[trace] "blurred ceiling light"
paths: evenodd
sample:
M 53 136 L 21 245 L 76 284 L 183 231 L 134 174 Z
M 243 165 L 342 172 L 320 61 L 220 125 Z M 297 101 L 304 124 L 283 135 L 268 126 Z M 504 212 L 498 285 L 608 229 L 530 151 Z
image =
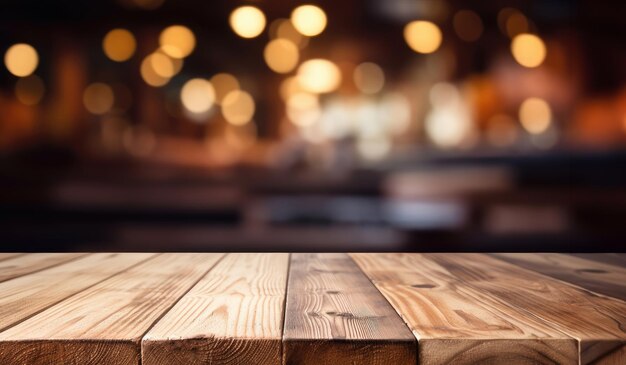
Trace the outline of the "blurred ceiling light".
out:
M 140 72 L 143 80 L 149 85 L 154 87 L 158 87 L 162 86 L 166 84 L 170 81 L 170 77 L 163 77 L 157 73 L 153 66 L 152 58 L 153 54 L 146 56 L 142 62 L 140 69 Z
M 211 83 L 207 80 L 199 78 L 195 78 L 186 82 L 181 89 L 180 98 L 183 105 L 187 110 L 193 113 L 200 114 L 208 112 L 214 104 L 215 98 L 215 91 Z
M 161 32 L 159 39 L 161 50 L 169 56 L 175 58 L 184 58 L 191 54 L 195 48 L 196 44 L 196 38 L 192 31 L 188 28 L 182 25 L 174 25 L 168 27 Z
M 104 52 L 109 59 L 118 62 L 126 61 L 132 57 L 136 49 L 136 42 L 135 38 L 131 32 L 125 29 L 118 28 L 110 31 L 104 37 L 102 45 Z
M 505 27 L 506 33 L 510 38 L 512 38 L 520 34 L 525 33 L 529 31 L 529 22 L 526 16 L 522 12 L 516 11 L 510 15 L 506 21 Z
M 288 119 L 298 126 L 303 127 L 311 125 L 318 121 L 321 116 L 321 112 L 319 100 L 317 95 L 304 92 L 300 92 L 291 96 L 287 99 L 286 108 Z
M 15 93 L 16 97 L 22 104 L 31 106 L 39 103 L 42 99 L 45 93 L 45 87 L 43 82 L 41 78 L 36 75 L 31 75 L 26 77 L 18 79 L 18 80 L 15 86 Z
M 152 68 L 157 75 L 166 78 L 170 78 L 175 75 L 175 71 L 176 71 L 174 63 L 173 64 L 172 59 L 165 54 L 156 52 L 148 56 Z
M 243 125 L 249 123 L 253 118 L 255 110 L 255 102 L 249 93 L 241 90 L 234 90 L 227 94 L 222 101 L 222 113 L 227 122 L 234 125 Z
M 388 137 L 380 136 L 382 137 L 373 138 L 359 139 L 356 145 L 357 151 L 360 157 L 366 160 L 374 161 L 378 161 L 382 159 L 390 153 L 391 147 L 391 142 Z
M 299 50 L 295 44 L 288 40 L 279 38 L 269 42 L 265 48 L 264 53 L 264 58 L 269 68 L 275 72 L 280 73 L 289 73 L 297 66 L 299 59 Z
M 545 100 L 538 98 L 527 98 L 521 105 L 519 111 L 519 118 L 521 123 L 525 130 L 532 134 L 540 134 L 546 131 L 550 125 L 552 118 L 552 114 L 550 106 Z
M 425 122 L 425 131 L 429 138 L 437 145 L 444 148 L 457 147 L 459 146 L 470 137 L 473 131 L 473 126 L 469 109 L 462 99 L 459 91 L 456 86 L 448 83 L 438 83 L 431 88 L 429 96 L 433 108 L 426 117 Z
M 4 59 L 5 65 L 11 74 L 20 77 L 28 76 L 34 72 L 38 65 L 39 59 L 37 52 L 30 44 L 20 43 L 11 46 L 6 52 Z
M 360 91 L 365 94 L 375 94 L 381 91 L 385 83 L 385 74 L 381 67 L 374 63 L 370 62 L 364 62 L 357 66 L 354 71 L 353 76 L 355 84 Z
M 109 85 L 102 83 L 93 83 L 85 89 L 83 96 L 83 102 L 86 109 L 92 114 L 101 115 L 110 111 L 114 104 L 114 94 L 112 89 Z
M 518 135 L 518 127 L 516 122 L 511 116 L 504 114 L 497 114 L 490 118 L 487 123 L 486 137 L 491 145 L 499 147 L 505 147 L 513 145 L 517 141 Z
M 229 22 L 231 27 L 236 34 L 243 38 L 254 38 L 260 35 L 264 30 L 266 23 L 266 19 L 264 13 L 256 7 L 252 6 L 243 6 L 235 9 L 230 15 Z
M 323 59 L 313 59 L 307 61 L 300 65 L 297 74 L 299 85 L 305 90 L 314 93 L 327 93 L 336 90 L 339 86 L 341 82 L 341 73 L 338 67 L 330 61 Z
M 299 49 L 303 49 L 308 43 L 308 38 L 296 30 L 295 28 L 289 19 L 276 19 L 272 24 L 272 31 L 270 35 L 271 39 L 275 39 L 279 38 L 286 39 L 292 42 L 297 45 Z
M 281 97 L 284 101 L 288 100 L 290 96 L 303 91 L 300 85 L 296 76 L 292 76 L 287 78 L 283 80 L 280 86 L 279 93 Z
M 469 10 L 460 10 L 454 15 L 453 22 L 453 26 L 455 31 L 459 38 L 463 40 L 468 42 L 472 42 L 478 40 L 481 36 L 483 32 L 484 28 L 483 23 L 480 17 L 476 12 Z
M 429 21 L 412 21 L 405 26 L 404 31 L 404 36 L 405 40 L 411 49 L 418 53 L 427 54 L 435 52 L 440 46 L 442 42 L 442 35 L 441 31 L 437 25 Z
M 535 35 L 531 34 L 520 34 L 514 38 L 511 44 L 511 51 L 516 61 L 524 67 L 532 68 L 537 67 L 542 64 L 546 57 L 547 50 L 545 44 L 542 39 Z
M 238 81 L 235 76 L 227 73 L 217 73 L 209 80 L 213 86 L 215 90 L 215 101 L 217 105 L 221 104 L 225 96 L 232 91 L 239 90 L 240 86 Z
M 301 5 L 294 9 L 291 14 L 291 21 L 296 30 L 302 34 L 311 37 L 316 36 L 323 32 L 327 25 L 327 17 L 324 11 L 320 7 L 313 5 Z

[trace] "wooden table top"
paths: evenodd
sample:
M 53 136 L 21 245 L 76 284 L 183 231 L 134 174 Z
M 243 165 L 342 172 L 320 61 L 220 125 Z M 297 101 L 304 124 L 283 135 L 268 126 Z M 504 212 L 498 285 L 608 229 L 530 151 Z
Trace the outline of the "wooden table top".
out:
M 207 253 L 93 253 L 26 254 L 0 253 L 0 364 L 88 364 L 183 365 L 192 364 L 456 364 L 573 364 L 626 365 L 626 254 L 365 254 Z

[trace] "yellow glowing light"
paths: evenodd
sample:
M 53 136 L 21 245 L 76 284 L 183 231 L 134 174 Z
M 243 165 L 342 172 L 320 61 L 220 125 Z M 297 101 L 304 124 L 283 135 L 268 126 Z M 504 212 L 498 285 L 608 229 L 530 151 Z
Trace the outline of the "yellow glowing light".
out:
M 227 94 L 222 103 L 222 113 L 226 121 L 234 125 L 243 125 L 248 123 L 251 121 L 255 111 L 255 104 L 253 98 L 247 92 L 240 90 L 235 90 Z
M 269 42 L 265 48 L 264 55 L 265 60 L 269 68 L 275 72 L 280 73 L 287 73 L 292 71 L 297 66 L 299 58 L 299 52 L 297 46 L 289 40 L 283 39 L 276 39 Z
M 289 99 L 289 97 L 299 92 L 303 91 L 300 85 L 296 76 L 292 76 L 282 81 L 279 91 L 281 98 L 285 101 Z
M 148 57 L 152 68 L 157 75 L 164 78 L 171 78 L 175 73 L 175 66 L 171 58 L 166 55 L 162 53 L 157 53 L 150 54 Z
M 213 86 L 215 90 L 215 100 L 217 104 L 221 104 L 225 96 L 232 91 L 239 90 L 240 86 L 238 81 L 233 75 L 226 73 L 218 73 L 211 78 L 210 81 Z
M 546 57 L 547 50 L 544 42 L 538 36 L 531 34 L 520 34 L 513 39 L 511 46 L 511 51 L 516 61 L 523 66 L 533 68 L 542 64 Z
M 339 87 L 342 78 L 340 70 L 335 64 L 330 61 L 322 59 L 313 59 L 305 62 L 299 67 L 297 75 L 299 84 L 304 90 L 315 93 L 327 93 L 335 90 Z
M 187 27 L 180 25 L 174 25 L 168 27 L 161 32 L 159 39 L 161 50 L 169 56 L 175 58 L 184 58 L 191 54 L 195 48 L 196 44 L 196 40 L 192 31 Z
M 508 18 L 505 25 L 507 35 L 512 38 L 522 33 L 528 32 L 529 28 L 529 24 L 528 20 L 525 15 L 518 11 L 514 11 Z
M 310 126 L 319 120 L 321 116 L 321 112 L 319 100 L 317 95 L 304 92 L 300 92 L 293 95 L 287 99 L 286 108 L 288 118 L 296 125 L 302 127 Z
M 215 91 L 212 85 L 208 80 L 197 78 L 189 80 L 185 83 L 181 90 L 180 98 L 183 105 L 190 112 L 198 114 L 205 113 L 210 110 L 214 103 L 215 99 Z
M 83 94 L 83 102 L 85 107 L 90 113 L 100 115 L 104 114 L 110 111 L 114 104 L 114 94 L 112 89 L 109 85 L 102 83 L 93 83 L 86 88 Z
M 327 24 L 327 17 L 324 11 L 320 8 L 314 5 L 303 5 L 294 9 L 291 15 L 291 21 L 296 30 L 302 34 L 310 37 L 318 35 L 323 32 Z
M 35 49 L 31 46 L 24 43 L 20 43 L 12 46 L 6 51 L 4 61 L 9 72 L 18 77 L 24 77 L 33 73 L 38 66 L 39 58 Z
M 38 76 L 34 75 L 29 76 L 25 77 L 18 80 L 15 86 L 15 93 L 16 97 L 22 104 L 27 105 L 35 105 L 39 103 L 43 97 L 45 92 L 45 87 L 43 81 Z
M 102 45 L 104 52 L 108 58 L 114 61 L 121 62 L 128 60 L 132 57 L 136 49 L 136 42 L 135 38 L 131 32 L 125 29 L 117 28 L 119 29 L 114 29 L 108 32 L 104 38 Z
M 260 35 L 264 30 L 266 23 L 266 19 L 264 13 L 256 7 L 252 6 L 243 6 L 234 10 L 230 15 L 229 22 L 231 27 L 236 34 L 243 38 L 254 38 Z
M 278 39 L 282 38 L 290 41 L 296 45 L 301 49 L 305 47 L 308 42 L 308 38 L 296 30 L 295 28 L 289 19 L 278 19 L 271 23 L 270 34 L 271 39 Z
M 519 111 L 519 118 L 522 125 L 530 134 L 540 134 L 546 131 L 550 125 L 552 118 L 552 114 L 550 106 L 545 100 L 538 98 L 527 98 L 521 105 Z
M 437 25 L 428 21 L 412 21 L 405 26 L 404 31 L 404 36 L 405 40 L 411 49 L 418 53 L 427 54 L 435 52 L 440 46 L 442 42 L 442 35 L 441 31 Z
M 475 41 L 479 39 L 483 32 L 483 22 L 478 14 L 470 10 L 461 10 L 454 15 L 453 22 L 454 29 L 457 35 L 463 40 L 469 42 Z
M 147 84 L 151 86 L 158 87 L 162 86 L 166 84 L 170 81 L 170 77 L 163 77 L 157 73 L 153 66 L 152 58 L 153 54 L 146 57 L 143 61 L 141 65 L 140 72 L 143 79 Z
M 355 68 L 353 76 L 355 84 L 360 91 L 366 94 L 375 94 L 381 91 L 385 82 L 385 76 L 383 71 L 376 63 L 366 62 L 359 65 Z

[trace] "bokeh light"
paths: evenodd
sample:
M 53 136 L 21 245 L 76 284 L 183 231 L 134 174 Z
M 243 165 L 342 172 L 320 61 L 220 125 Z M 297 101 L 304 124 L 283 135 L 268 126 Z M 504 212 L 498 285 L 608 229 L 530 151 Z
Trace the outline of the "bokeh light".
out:
M 207 80 L 199 78 L 189 80 L 185 83 L 181 90 L 180 96 L 181 102 L 187 110 L 193 113 L 200 114 L 208 112 L 214 104 L 215 98 L 215 91 L 211 83 Z
M 255 110 L 255 104 L 254 100 L 249 93 L 241 90 L 234 90 L 227 94 L 222 101 L 222 113 L 226 121 L 234 125 L 243 125 L 249 123 L 253 118 Z
M 455 31 L 459 38 L 463 40 L 468 42 L 472 42 L 477 40 L 481 37 L 484 28 L 483 23 L 479 15 L 473 11 L 469 10 L 460 10 L 454 15 L 453 22 L 453 26 Z
M 15 89 L 15 93 L 16 97 L 22 104 L 31 106 L 39 103 L 42 99 L 45 93 L 45 86 L 43 80 L 36 75 L 31 75 L 20 79 L 16 82 Z
M 93 83 L 86 88 L 83 94 L 83 102 L 85 107 L 90 113 L 98 115 L 105 114 L 110 111 L 114 104 L 115 99 L 113 89 L 108 85 L 104 83 Z
M 37 67 L 39 62 L 39 57 L 37 52 L 30 44 L 20 43 L 12 46 L 6 51 L 4 59 L 5 65 L 11 74 L 20 77 L 24 77 L 33 73 Z
M 159 38 L 159 43 L 162 51 L 172 58 L 184 58 L 191 54 L 195 48 L 196 44 L 196 38 L 192 31 L 188 28 L 182 25 L 172 25 L 162 31 Z
M 327 24 L 327 17 L 324 11 L 316 5 L 301 5 L 293 10 L 291 17 L 291 21 L 296 30 L 302 34 L 311 37 L 316 36 L 323 32 Z
M 104 52 L 109 59 L 118 62 L 122 62 L 131 58 L 135 52 L 136 48 L 136 41 L 134 36 L 129 30 L 118 28 L 110 31 L 104 37 L 102 45 Z
M 289 19 L 276 19 L 272 24 L 270 28 L 270 38 L 273 39 L 280 39 L 280 38 L 288 40 L 297 45 L 299 49 L 303 49 L 308 43 L 309 38 L 305 36 L 301 33 L 296 30 L 292 23 Z
M 323 59 L 313 59 L 307 61 L 300 65 L 297 73 L 298 81 L 301 87 L 307 91 L 315 93 L 327 93 L 336 90 L 340 85 L 342 78 L 340 70 L 333 62 Z
M 236 34 L 243 38 L 254 38 L 260 35 L 264 30 L 266 23 L 266 18 L 263 12 L 259 8 L 252 6 L 243 6 L 235 9 L 230 15 L 229 22 L 231 27 Z
M 514 38 L 511 44 L 511 51 L 516 61 L 523 66 L 530 68 L 537 67 L 542 64 L 545 59 L 547 52 L 545 44 L 538 36 L 531 34 L 520 34 Z
M 212 76 L 209 80 L 213 86 L 215 91 L 215 101 L 217 105 L 221 104 L 225 96 L 232 91 L 239 90 L 240 86 L 238 81 L 236 77 L 230 74 L 226 73 L 219 73 Z
M 381 67 L 374 63 L 370 62 L 364 62 L 357 66 L 354 71 L 353 76 L 355 84 L 362 93 L 369 94 L 375 94 L 381 91 L 385 83 L 385 74 Z
M 282 81 L 280 86 L 279 93 L 283 101 L 288 101 L 289 97 L 299 92 L 304 91 L 300 85 L 297 76 L 293 76 L 287 78 Z
M 158 74 L 154 68 L 154 62 L 152 62 L 152 57 L 155 55 L 153 54 L 146 56 L 142 62 L 140 69 L 140 72 L 143 80 L 149 85 L 154 87 L 158 87 L 163 86 L 170 81 L 170 77 L 165 77 Z
M 299 59 L 299 51 L 297 46 L 289 40 L 279 38 L 269 42 L 265 48 L 264 53 L 264 59 L 269 68 L 275 72 L 280 73 L 287 73 L 292 71 L 297 66 Z
M 404 31 L 404 36 L 405 40 L 411 49 L 418 53 L 427 54 L 435 52 L 440 46 L 442 42 L 442 35 L 441 31 L 437 25 L 428 21 L 412 21 L 405 26 Z
M 300 92 L 291 96 L 287 99 L 286 106 L 287 115 L 290 121 L 296 125 L 302 127 L 310 126 L 311 125 L 318 121 L 321 116 L 321 110 L 318 96 L 316 95 L 304 92 Z
M 550 106 L 545 100 L 538 98 L 527 98 L 521 105 L 519 111 L 519 116 L 520 122 L 526 131 L 532 134 L 540 134 L 546 131 L 550 125 L 552 120 L 552 112 Z
M 382 159 L 389 154 L 392 145 L 390 139 L 383 136 L 372 138 L 358 139 L 356 147 L 357 147 L 357 151 L 360 157 L 366 160 L 373 161 L 378 161 Z

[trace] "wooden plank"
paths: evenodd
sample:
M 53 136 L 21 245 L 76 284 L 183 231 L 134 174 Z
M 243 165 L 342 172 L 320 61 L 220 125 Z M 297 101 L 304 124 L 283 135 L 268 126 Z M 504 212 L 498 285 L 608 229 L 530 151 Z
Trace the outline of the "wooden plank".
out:
M 142 357 L 144 365 L 168 365 L 235 364 L 279 365 L 281 361 L 281 342 L 283 315 L 289 259 L 289 254 L 278 253 L 266 254 L 229 254 L 192 289 L 147 333 L 142 342 Z
M 389 304 L 350 258 L 345 254 L 292 254 L 288 283 L 283 341 L 283 364 L 314 364 L 319 365 L 330 364 L 416 364 L 416 340 L 401 319 Z
M 495 364 L 507 363 L 514 364 L 578 364 L 577 341 L 554 328 L 507 305 L 503 305 L 486 297 L 479 291 L 469 290 L 454 274 L 420 254 L 351 254 L 353 258 L 385 296 L 413 331 L 419 342 L 419 363 L 432 365 L 445 364 L 465 365 L 482 363 Z
M 549 253 L 532 254 L 530 253 L 517 253 L 511 254 L 504 253 L 500 254 L 493 254 L 493 256 L 514 264 L 555 278 L 584 288 L 599 293 L 621 299 L 626 301 L 626 268 L 622 268 L 606 264 L 569 255 Z
M 600 262 L 616 266 L 623 268 L 626 268 L 626 253 L 593 253 L 591 254 L 571 254 L 571 255 L 579 257 L 586 259 Z
M 461 281 L 464 286 L 483 293 L 505 305 L 512 306 L 549 323 L 565 333 L 579 340 L 581 364 L 623 365 L 624 346 L 626 346 L 626 302 L 599 295 L 555 280 L 543 275 L 483 254 L 429 254 L 425 256 L 442 266 Z
M 96 253 L 78 259 L 74 261 L 0 283 L 0 331 L 6 329 L 12 325 L 25 319 L 87 288 L 155 255 L 147 253 L 118 254 L 112 253 Z
M 5 364 L 43 365 L 52 364 L 105 364 L 109 365 L 128 364 L 138 365 L 140 361 L 140 339 L 159 318 L 177 302 L 223 255 L 190 253 L 186 254 L 162 254 L 77 294 L 50 308 L 0 333 L 0 363 Z
M 20 256 L 24 255 L 24 253 L 0 253 L 0 261 L 2 261 Z
M 20 276 L 46 269 L 81 257 L 87 255 L 86 253 L 34 253 L 32 254 L 22 255 L 4 260 L 0 262 L 0 282 L 6 281 Z

